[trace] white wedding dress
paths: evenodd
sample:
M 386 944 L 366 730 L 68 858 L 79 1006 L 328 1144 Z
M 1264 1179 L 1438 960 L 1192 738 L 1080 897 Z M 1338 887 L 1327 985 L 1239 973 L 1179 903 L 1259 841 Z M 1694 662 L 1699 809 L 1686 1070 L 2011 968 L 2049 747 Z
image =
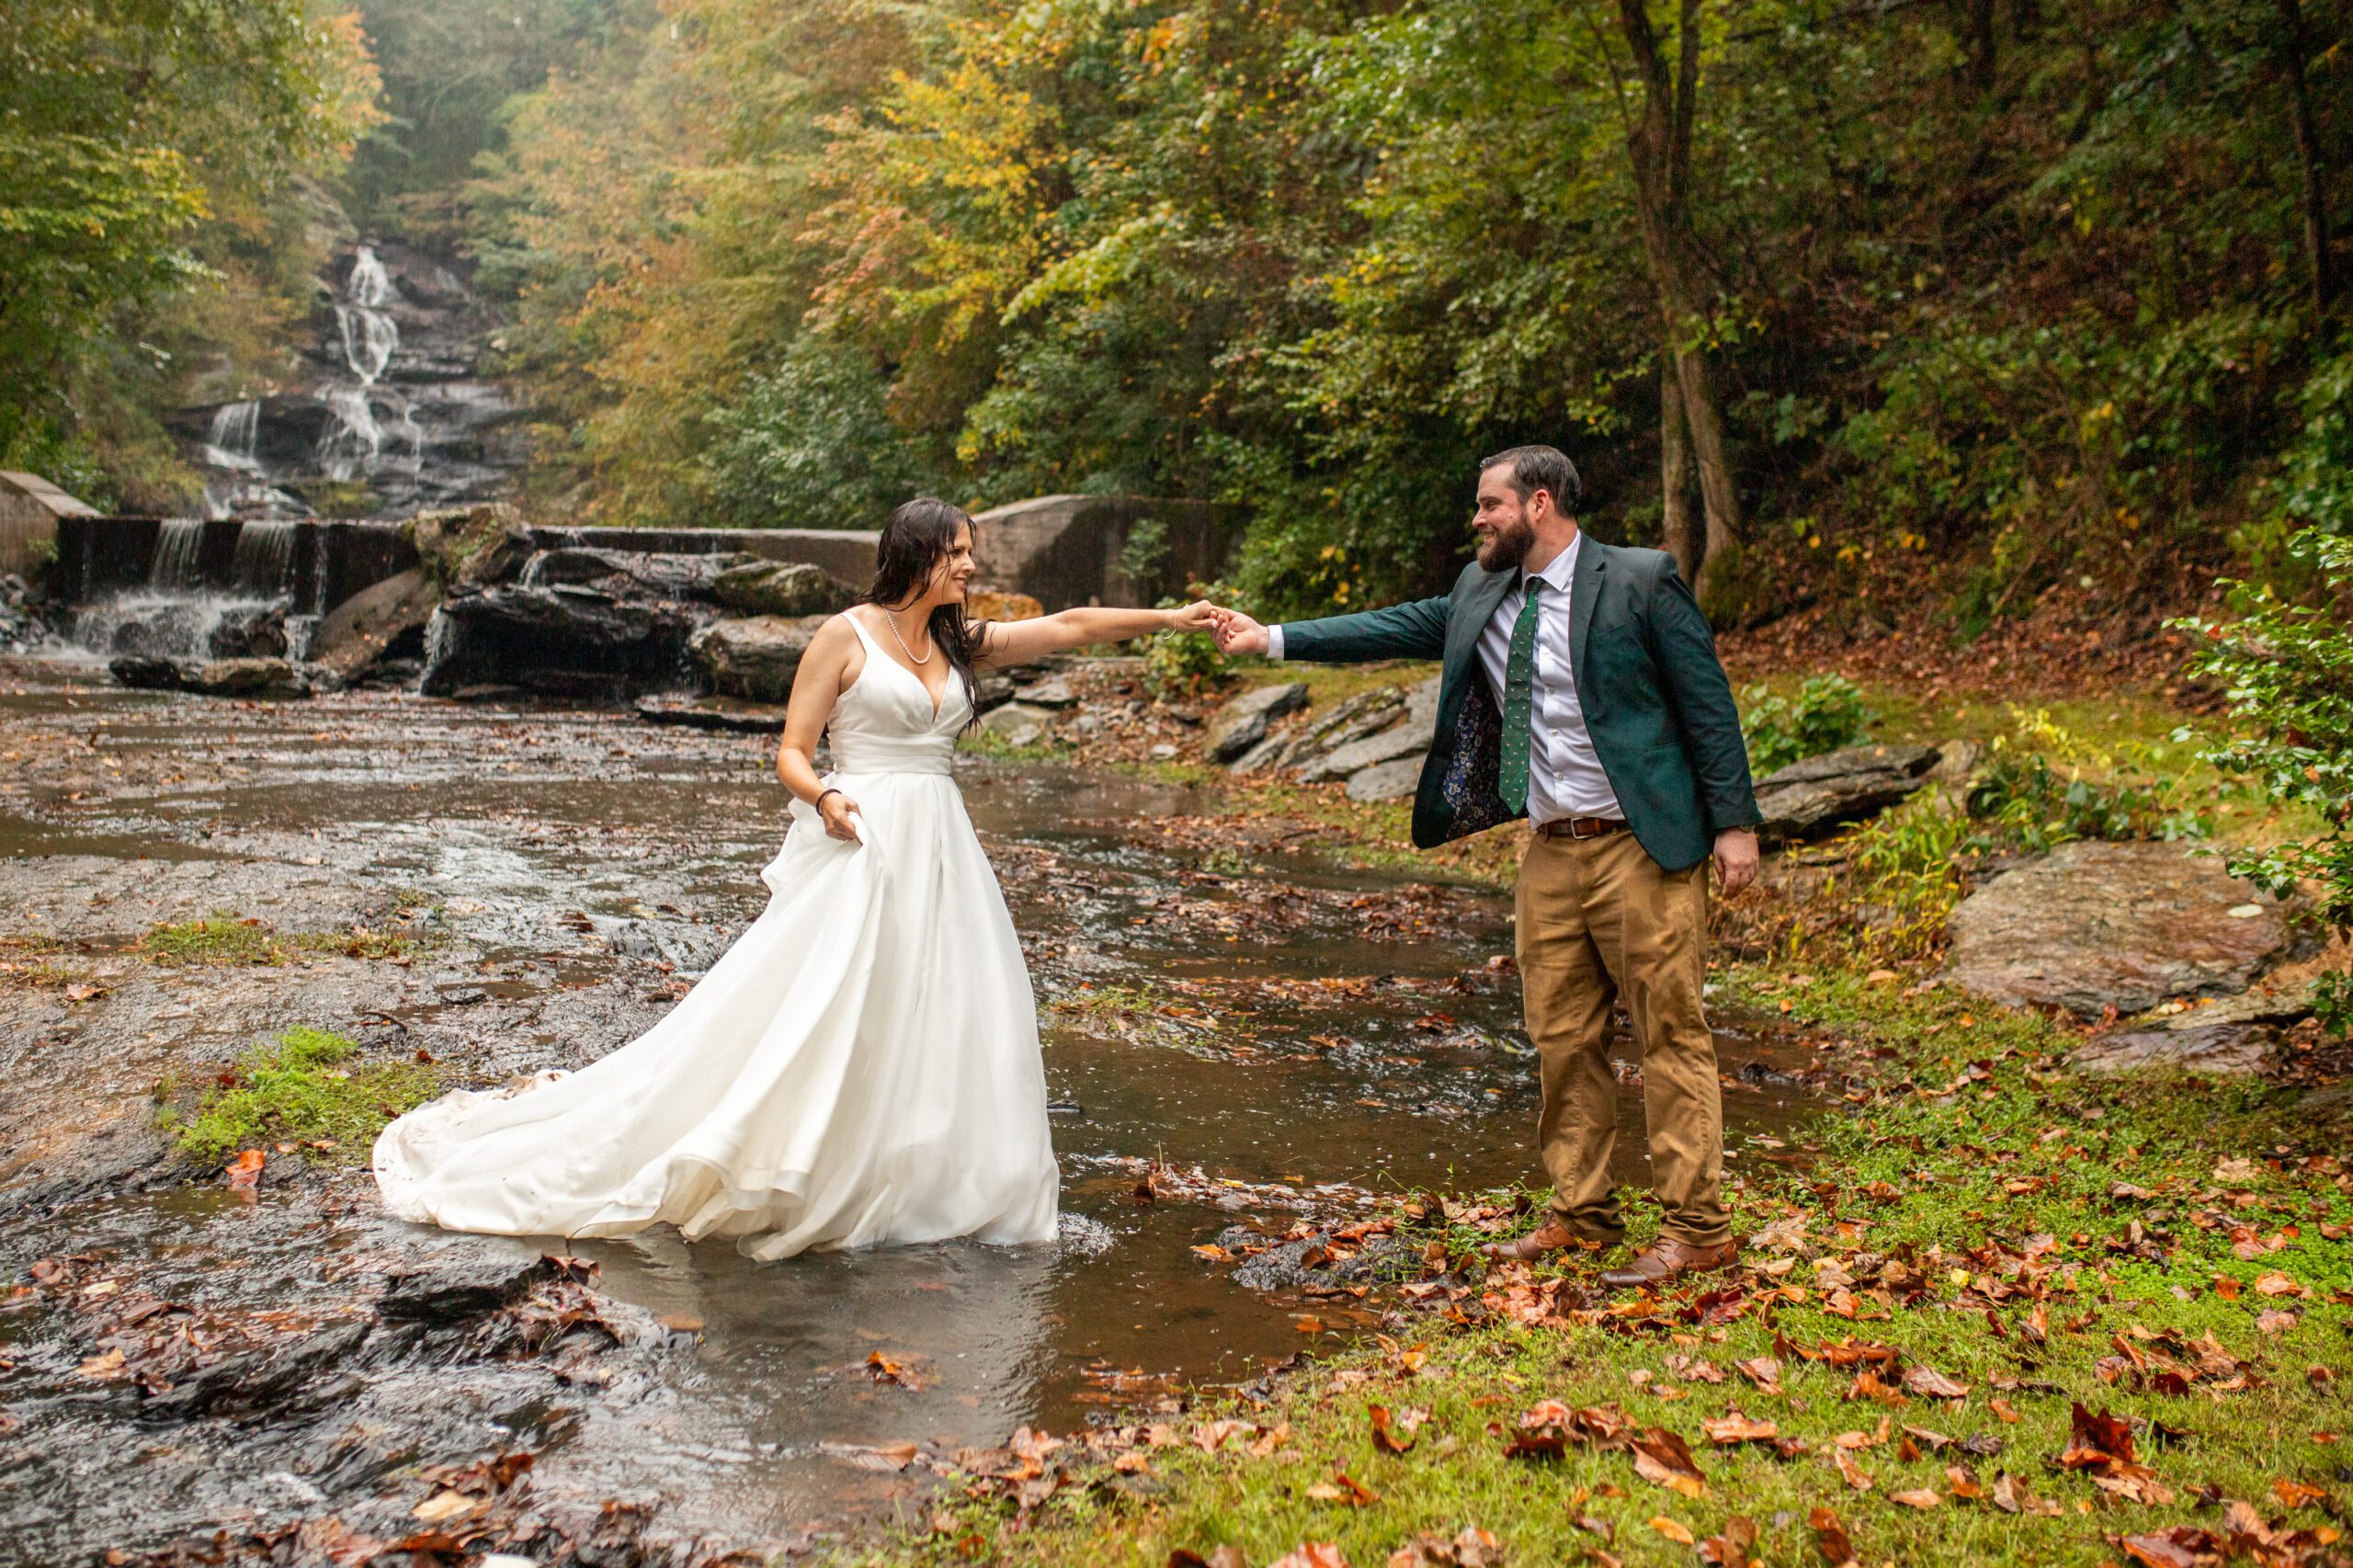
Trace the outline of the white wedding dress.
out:
M 862 843 L 833 840 L 812 808 L 796 801 L 784 847 L 762 875 L 773 896 L 765 912 L 681 1003 L 647 1033 L 576 1073 L 547 1073 L 518 1091 L 454 1092 L 392 1121 L 374 1145 L 374 1172 L 388 1209 L 402 1218 L 457 1231 L 574 1237 L 615 1237 L 665 1222 L 690 1238 L 730 1237 L 753 1257 L 968 1236 L 993 1243 L 1040 1242 L 1055 1235 L 1058 1196 L 1032 989 L 1004 899 L 949 773 L 953 744 L 970 711 L 961 681 L 951 679 L 937 711 L 921 679 L 882 652 L 853 614 L 866 659 L 828 722 L 836 783 L 857 801 Z

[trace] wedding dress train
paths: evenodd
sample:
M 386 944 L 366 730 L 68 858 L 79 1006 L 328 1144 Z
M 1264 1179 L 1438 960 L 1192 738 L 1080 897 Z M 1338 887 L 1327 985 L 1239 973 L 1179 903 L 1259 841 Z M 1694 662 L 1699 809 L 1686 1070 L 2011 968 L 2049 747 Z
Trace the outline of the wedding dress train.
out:
M 773 896 L 765 912 L 677 1006 L 645 1034 L 576 1073 L 546 1073 L 520 1091 L 454 1092 L 396 1119 L 378 1139 L 372 1163 L 386 1205 L 399 1217 L 452 1230 L 518 1235 L 617 1236 L 667 1222 L 690 1238 L 730 1237 L 753 1256 L 968 1236 L 1001 1244 L 1051 1239 L 1059 1200 L 1031 986 L 1007 909 L 950 775 L 950 754 L 970 706 L 955 679 L 937 709 L 915 674 L 886 656 L 855 617 L 865 662 L 828 722 L 836 783 L 857 801 L 862 843 L 831 839 L 810 806 L 792 804 L 792 830 L 763 877 Z

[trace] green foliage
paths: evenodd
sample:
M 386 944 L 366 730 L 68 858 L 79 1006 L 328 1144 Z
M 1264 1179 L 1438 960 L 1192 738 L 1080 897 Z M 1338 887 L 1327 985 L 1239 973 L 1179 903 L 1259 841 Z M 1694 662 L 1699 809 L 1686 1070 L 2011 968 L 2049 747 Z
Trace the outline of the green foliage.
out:
M 394 1117 L 431 1097 L 438 1085 L 430 1070 L 413 1062 L 385 1062 L 353 1068 L 343 1065 L 360 1049 L 353 1040 L 331 1032 L 298 1025 L 282 1032 L 271 1045 L 247 1051 L 223 1083 L 210 1087 L 185 1120 L 167 1109 L 159 1119 L 180 1155 L 208 1162 L 264 1142 L 293 1142 L 309 1155 L 325 1154 L 345 1164 L 364 1161 L 377 1133 Z
M 941 488 L 918 445 L 892 425 L 887 407 L 889 382 L 865 356 L 811 336 L 795 340 L 773 372 L 753 376 L 739 401 L 712 414 L 714 444 L 705 461 L 712 473 L 711 489 L 731 521 L 748 527 L 875 528 L 891 509 L 912 496 Z
M 1875 718 L 1859 687 L 1844 676 L 1835 673 L 1805 678 L 1793 700 L 1773 693 L 1762 683 L 1747 687 L 1743 694 L 1745 709 L 1742 720 L 1753 771 L 1760 777 L 1804 758 L 1867 742 L 1869 726 Z
M 565 68 L 506 110 L 469 202 L 484 278 L 517 295 L 509 367 L 551 412 L 536 479 L 588 512 L 641 521 L 856 516 L 919 485 L 975 501 L 1063 490 L 1182 495 L 1249 505 L 1256 516 L 1232 569 L 1253 606 L 1279 616 L 1346 609 L 1442 587 L 1463 560 L 1472 460 L 1521 439 L 1560 443 L 1589 470 L 1596 532 L 1648 543 L 1658 527 L 1658 301 L 1631 197 L 1616 16 L 1606 6 L 1474 0 L 1372 7 L 1305 0 L 1245 7 L 978 0 L 919 9 L 843 0 L 533 0 Z M 1710 290 L 1689 328 L 1717 367 L 1751 530 L 1711 608 L 1746 619 L 1807 591 L 1892 597 L 1940 573 L 1964 638 L 2086 574 L 2128 592 L 2179 552 L 2271 557 L 2269 472 L 2290 446 L 2280 494 L 2315 516 L 2339 474 L 2343 383 L 2313 301 L 2291 83 L 2311 103 L 2325 175 L 2353 79 L 2329 62 L 2341 17 L 2310 11 L 2300 40 L 2268 0 L 2093 0 L 2055 27 L 2009 7 L 1833 7 L 1749 5 L 1701 38 L 1689 211 Z M 449 0 L 399 0 L 404 14 L 443 16 Z
M 1968 812 L 2006 846 L 2039 853 L 2069 840 L 2177 839 L 2211 836 L 2211 824 L 2203 815 L 2183 804 L 2180 782 L 2159 775 L 2096 779 L 2057 766 L 2041 751 L 1998 755 L 1972 778 L 1964 799 Z
M 320 16 L 303 0 L 48 0 L 0 9 L 0 236 L 7 256 L 0 321 L 0 466 L 41 468 L 103 501 L 120 490 L 165 494 L 179 481 L 159 414 L 185 392 L 197 354 L 247 347 L 245 330 L 285 324 L 280 260 L 303 257 L 299 179 L 333 165 L 372 114 L 373 76 L 351 18 Z
M 2228 714 L 2250 732 L 2207 753 L 2207 760 L 2225 772 L 2254 779 L 2273 801 L 2309 808 L 2324 825 L 2319 836 L 2233 854 L 2230 869 L 2283 897 L 2307 883 L 2319 891 L 2313 915 L 2325 929 L 2353 936 L 2353 537 L 2333 535 L 2315 527 L 2290 540 L 2290 554 L 2318 579 L 2318 604 L 2290 604 L 2270 587 L 2239 585 L 2246 612 L 2235 621 L 2190 619 L 2178 623 L 2200 637 L 2191 671 L 2223 683 Z M 2329 976 L 2319 995 L 2325 1019 L 2339 1033 L 2353 1033 L 2353 980 Z
M 1218 651 L 1212 635 L 1196 631 L 1158 631 L 1146 642 L 1142 657 L 1142 679 L 1154 698 L 1164 701 L 1200 696 L 1205 689 L 1223 680 L 1230 672 L 1230 660 Z
M 201 920 L 166 924 L 152 928 L 140 942 L 141 949 L 154 962 L 173 966 L 278 964 L 287 960 L 287 949 L 265 924 L 254 919 L 242 919 L 226 912 L 218 912 Z

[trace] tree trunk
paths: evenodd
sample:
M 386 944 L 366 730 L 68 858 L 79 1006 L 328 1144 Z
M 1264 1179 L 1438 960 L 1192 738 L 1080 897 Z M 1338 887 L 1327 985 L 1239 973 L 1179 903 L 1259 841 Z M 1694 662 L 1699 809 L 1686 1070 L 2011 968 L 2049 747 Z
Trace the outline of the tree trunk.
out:
M 1674 363 L 1662 358 L 1660 380 L 1661 406 L 1660 437 L 1663 497 L 1662 543 L 1688 582 L 1696 582 L 1708 551 L 1702 518 L 1693 510 L 1690 494 L 1691 473 L 1682 393 Z
M 1680 0 L 1677 71 L 1671 79 L 1643 0 L 1620 0 L 1620 25 L 1645 89 L 1641 119 L 1629 130 L 1628 145 L 1640 226 L 1660 304 L 1663 476 L 1696 462 L 1705 521 L 1704 532 L 1685 527 L 1678 536 L 1696 559 L 1677 558 L 1696 593 L 1705 598 L 1711 558 L 1739 539 L 1742 529 L 1738 497 L 1726 451 L 1723 423 L 1707 363 L 1696 339 L 1700 316 L 1696 240 L 1690 230 L 1688 204 L 1691 144 L 1699 69 L 1699 0 Z M 1671 529 L 1683 499 L 1675 491 L 1665 502 Z
M 2333 302 L 2336 285 L 2328 229 L 2325 172 L 2311 106 L 2306 75 L 2307 48 L 2300 0 L 2276 0 L 2281 30 L 2279 45 L 2279 63 L 2288 89 L 2302 184 L 2302 221 L 2315 312 L 2325 316 Z
M 1995 0 L 1969 0 L 1968 42 L 1971 80 L 1980 93 L 1990 91 L 1995 81 L 1996 52 Z

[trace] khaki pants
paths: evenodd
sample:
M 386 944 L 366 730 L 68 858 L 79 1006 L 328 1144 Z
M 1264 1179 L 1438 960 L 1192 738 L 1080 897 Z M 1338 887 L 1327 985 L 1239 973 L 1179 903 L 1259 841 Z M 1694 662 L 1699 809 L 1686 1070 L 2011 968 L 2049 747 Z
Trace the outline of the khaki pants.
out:
M 1629 830 L 1584 840 L 1532 835 L 1523 858 L 1516 894 L 1518 958 L 1522 971 L 1526 1025 L 1540 1054 L 1542 1103 L 1539 1131 L 1541 1156 L 1555 1187 L 1554 1211 L 1571 1229 L 1591 1239 L 1615 1242 L 1625 1225 L 1610 1171 L 1617 1136 L 1618 1093 L 1606 1046 L 1613 1000 L 1623 995 L 1642 1052 L 1648 1143 L 1654 1193 L 1664 1210 L 1663 1233 L 1697 1245 L 1721 1244 L 1731 1232 L 1721 1196 L 1722 1111 L 1715 1052 L 1702 1005 L 1707 920 L 1706 864 L 1669 874 L 1652 859 Z

